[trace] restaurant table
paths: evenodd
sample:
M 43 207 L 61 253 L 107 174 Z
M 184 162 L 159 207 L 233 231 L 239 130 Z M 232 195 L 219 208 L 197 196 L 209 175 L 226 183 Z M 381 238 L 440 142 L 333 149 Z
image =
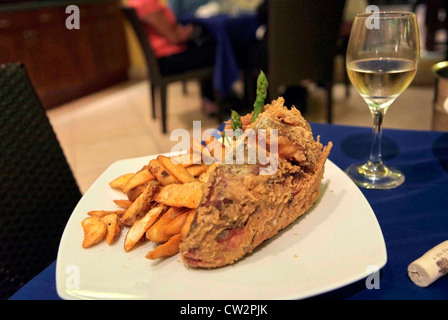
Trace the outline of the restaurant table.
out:
M 379 288 L 367 289 L 366 278 L 333 291 L 316 296 L 309 299 L 392 300 L 444 300 L 448 299 L 448 276 L 442 277 L 426 288 L 419 287 L 410 280 L 407 273 L 407 266 L 431 248 L 448 239 L 448 132 L 383 129 L 383 159 L 386 164 L 400 168 L 406 177 L 404 184 L 392 190 L 371 190 L 361 189 L 375 213 L 384 237 L 387 253 L 387 263 L 380 271 L 380 279 Z M 370 150 L 371 136 L 371 128 L 347 126 L 311 123 L 314 135 L 319 135 L 322 143 L 334 142 L 329 159 L 343 170 L 352 163 L 366 160 Z M 56 262 L 52 264 L 19 290 L 11 299 L 58 299 L 55 282 L 55 270 Z
M 245 13 L 237 15 L 220 14 L 205 18 L 196 16 L 192 14 L 181 15 L 177 20 L 181 23 L 192 23 L 200 25 L 206 28 L 206 29 L 216 41 L 216 51 L 213 81 L 214 87 L 222 97 L 231 93 L 233 84 L 240 78 L 240 72 L 234 50 L 235 45 L 243 44 L 249 41 L 255 41 L 256 30 L 260 26 L 260 22 L 255 14 Z

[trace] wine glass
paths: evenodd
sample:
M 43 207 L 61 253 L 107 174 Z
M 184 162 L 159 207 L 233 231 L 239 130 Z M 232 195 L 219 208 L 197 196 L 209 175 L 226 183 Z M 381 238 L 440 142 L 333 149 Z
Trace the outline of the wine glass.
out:
M 366 102 L 371 112 L 373 121 L 373 138 L 370 155 L 367 162 L 360 164 L 352 164 L 345 171 L 358 186 L 370 189 L 390 189 L 401 185 L 406 177 L 397 169 L 384 165 L 381 154 L 381 140 L 383 119 L 389 107 L 395 100 L 411 83 L 416 73 L 420 53 L 419 34 L 416 15 L 411 12 L 378 12 L 357 15 L 354 19 L 349 40 L 346 57 L 346 67 L 350 81 Z

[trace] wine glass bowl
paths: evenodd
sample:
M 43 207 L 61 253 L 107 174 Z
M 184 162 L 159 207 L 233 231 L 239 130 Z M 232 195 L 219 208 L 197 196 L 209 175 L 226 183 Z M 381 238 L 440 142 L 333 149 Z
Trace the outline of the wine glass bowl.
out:
M 381 12 L 356 15 L 354 19 L 347 49 L 346 60 L 347 73 L 352 84 L 368 105 L 373 118 L 373 138 L 370 156 L 367 162 L 359 164 L 353 164 L 347 168 L 346 172 L 355 183 L 361 187 L 373 189 L 389 189 L 401 185 L 406 178 L 400 170 L 384 165 L 381 155 L 381 140 L 383 119 L 389 107 L 395 100 L 411 83 L 416 73 L 420 52 L 419 35 L 416 15 L 411 12 Z

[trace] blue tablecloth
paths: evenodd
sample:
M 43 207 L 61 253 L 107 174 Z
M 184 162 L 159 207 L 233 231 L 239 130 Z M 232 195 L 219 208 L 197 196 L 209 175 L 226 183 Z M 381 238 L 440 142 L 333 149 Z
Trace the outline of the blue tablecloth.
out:
M 207 18 L 200 18 L 193 15 L 185 15 L 178 18 L 179 22 L 184 23 L 193 23 L 204 26 L 216 41 L 216 52 L 213 84 L 221 96 L 226 96 L 231 92 L 234 82 L 240 78 L 240 72 L 234 50 L 234 46 L 255 40 L 255 33 L 260 24 L 255 14 L 243 14 L 235 16 L 221 14 Z
M 326 297 L 357 299 L 448 299 L 448 277 L 443 278 L 426 288 L 421 288 L 412 283 L 407 275 L 407 266 L 431 248 L 448 239 L 448 133 L 427 131 L 385 130 L 383 136 L 383 159 L 386 164 L 399 168 L 406 176 L 405 184 L 395 189 L 389 190 L 362 190 L 376 215 L 384 236 L 389 261 L 381 271 L 381 280 L 380 289 L 367 290 L 364 280 L 330 294 Z M 364 161 L 369 153 L 371 144 L 371 129 L 363 128 L 321 125 L 313 125 L 315 134 L 320 134 L 324 143 L 330 140 L 335 144 L 329 158 L 343 170 L 352 163 Z
M 390 190 L 362 190 L 376 215 L 384 236 L 388 257 L 387 264 L 380 270 L 380 289 L 367 289 L 364 280 L 311 299 L 347 299 L 448 299 L 448 276 L 441 278 L 427 288 L 417 287 L 407 276 L 407 266 L 431 248 L 448 239 L 448 132 L 395 130 L 385 129 L 383 136 L 383 156 L 386 164 L 395 166 L 402 170 L 406 177 L 405 183 L 400 187 Z M 320 135 L 322 143 L 332 141 L 334 145 L 329 158 L 342 169 L 354 162 L 365 160 L 370 150 L 371 128 L 318 124 L 311 124 L 315 135 Z M 58 299 L 55 287 L 55 262 L 17 292 L 11 299 Z

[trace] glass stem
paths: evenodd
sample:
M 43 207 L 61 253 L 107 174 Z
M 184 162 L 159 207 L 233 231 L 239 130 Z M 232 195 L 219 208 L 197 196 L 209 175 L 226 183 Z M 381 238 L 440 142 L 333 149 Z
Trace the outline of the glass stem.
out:
M 377 167 L 382 166 L 381 146 L 382 132 L 382 127 L 383 119 L 385 114 L 386 108 L 382 108 L 377 106 L 375 108 L 371 108 L 373 123 L 372 143 L 370 156 L 369 160 L 373 166 Z

